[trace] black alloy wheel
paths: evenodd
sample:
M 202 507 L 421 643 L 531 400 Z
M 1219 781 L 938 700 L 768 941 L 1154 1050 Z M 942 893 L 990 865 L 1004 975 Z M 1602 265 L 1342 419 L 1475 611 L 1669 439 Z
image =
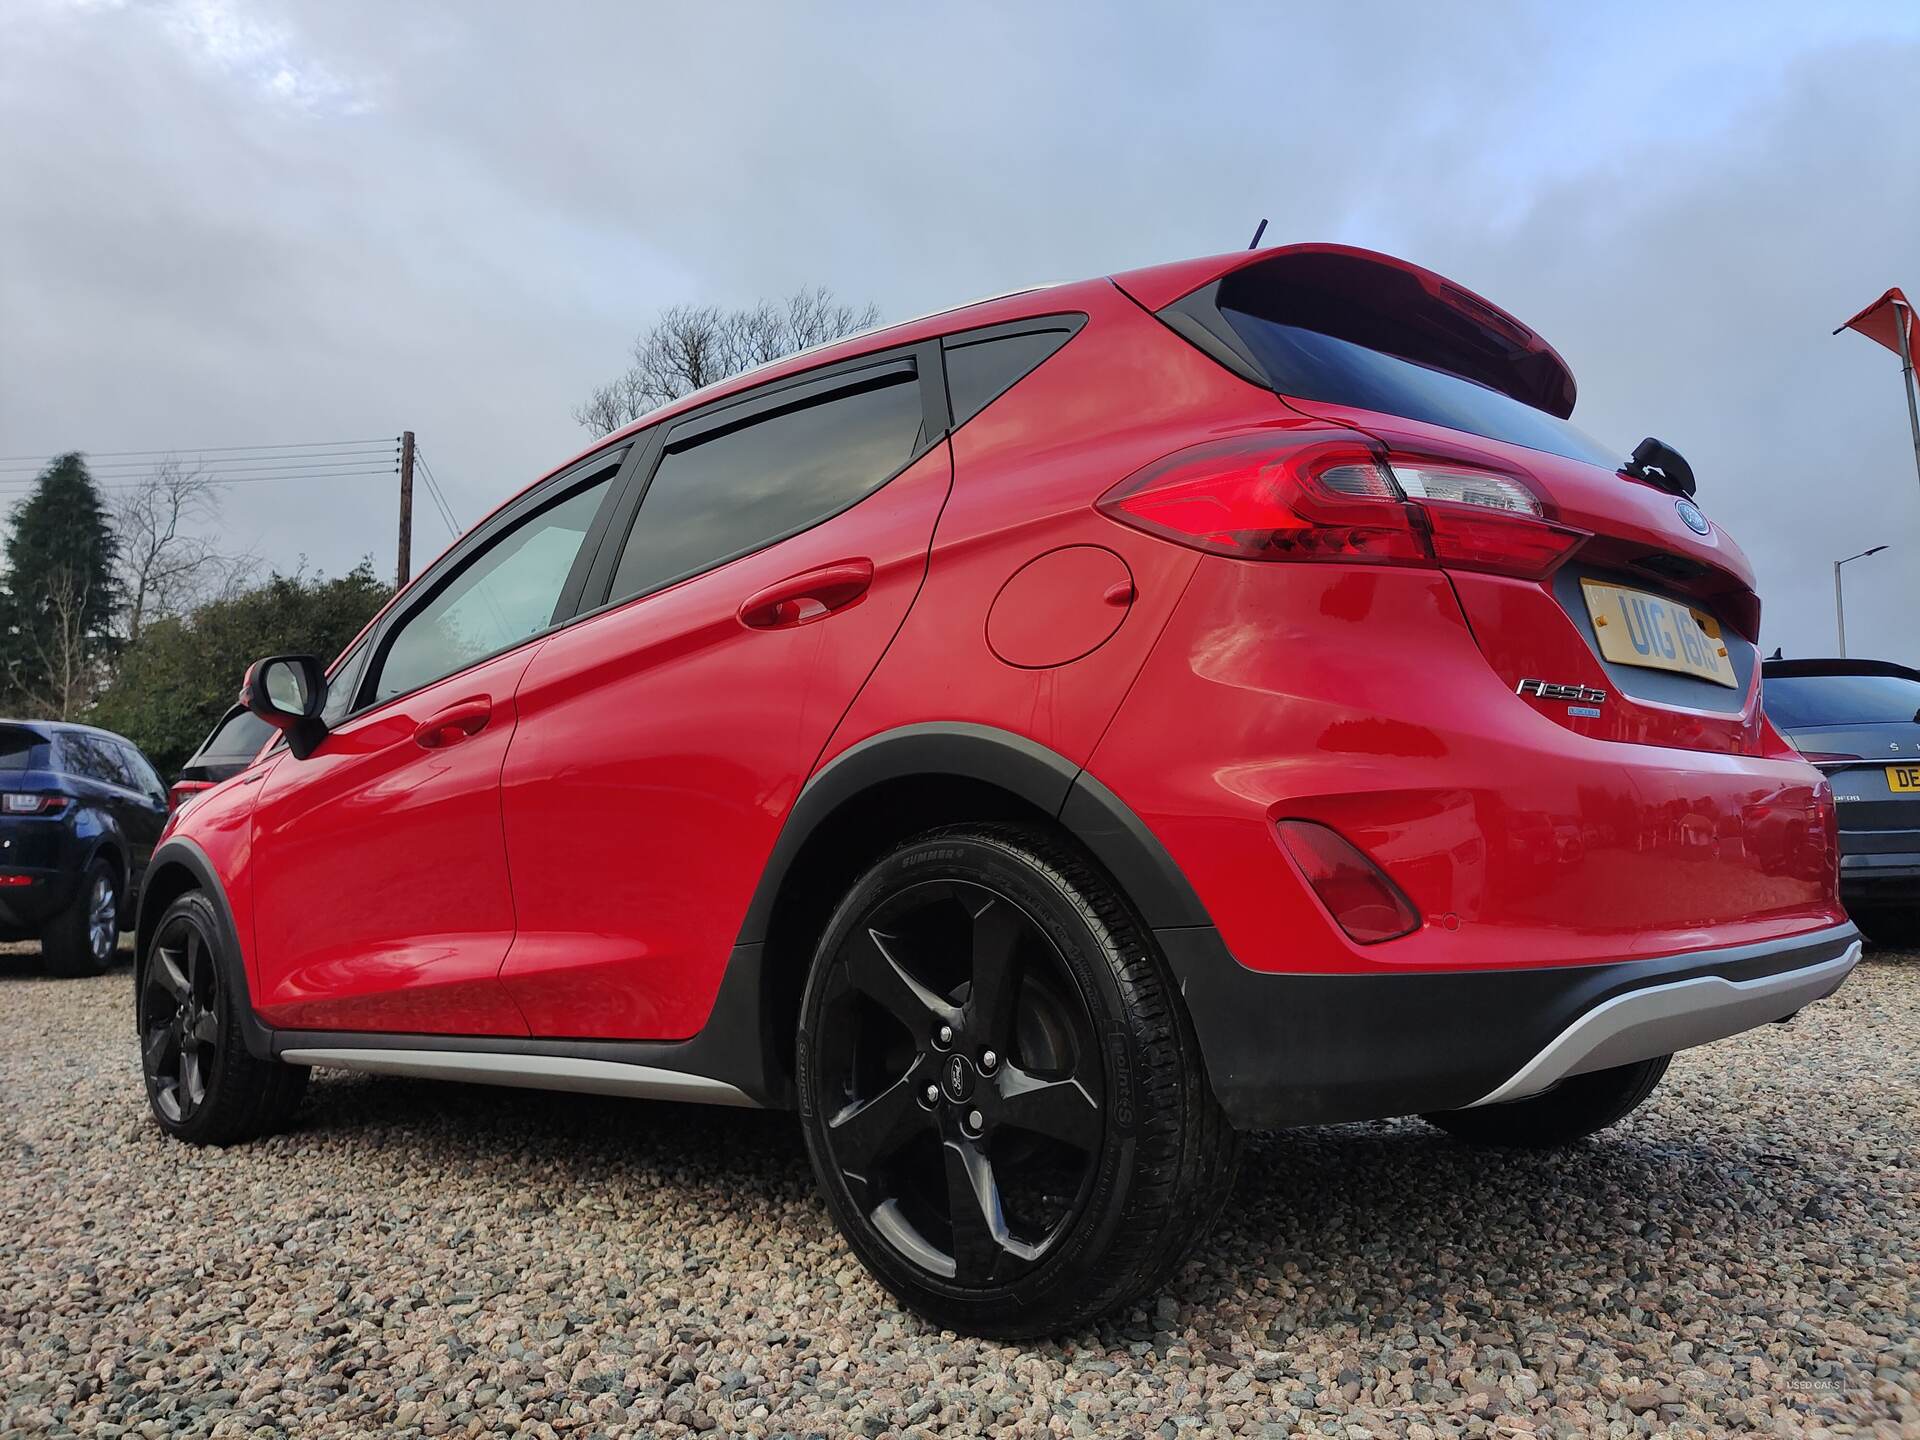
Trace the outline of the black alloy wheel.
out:
M 907 1260 L 936 1275 L 974 1286 L 1006 1282 L 1038 1263 L 1071 1221 L 1091 1181 L 1103 1126 L 1102 1082 L 1093 1025 L 1052 942 L 1013 900 L 980 884 L 946 880 L 919 883 L 896 893 L 848 939 L 834 977 L 836 1053 L 821 1057 L 828 1134 L 835 1164 L 875 1226 Z
M 282 1127 L 297 1109 L 308 1079 L 308 1069 L 249 1054 L 241 1028 L 250 1003 L 237 959 L 223 964 L 221 916 L 204 892 L 190 891 L 178 897 L 162 915 L 144 949 L 135 985 L 136 1028 L 144 1079 L 152 1113 L 163 1130 L 191 1143 L 225 1145 L 254 1138 Z
M 931 830 L 875 861 L 847 892 L 817 943 L 796 1032 L 796 1082 L 806 1145 L 828 1207 L 858 1258 L 904 1303 L 946 1328 L 1011 1338 L 1057 1333 L 1103 1315 L 1162 1284 L 1211 1224 L 1229 1190 L 1240 1146 L 1211 1094 L 1198 1046 L 1159 947 L 1106 875 L 1064 837 L 1042 826 L 992 823 Z
M 188 1123 L 206 1103 L 223 1039 L 218 970 L 205 937 L 189 915 L 176 913 L 169 916 L 154 938 L 142 979 L 139 1003 L 139 1022 L 144 1071 L 154 1106 L 162 1118 L 176 1125 Z

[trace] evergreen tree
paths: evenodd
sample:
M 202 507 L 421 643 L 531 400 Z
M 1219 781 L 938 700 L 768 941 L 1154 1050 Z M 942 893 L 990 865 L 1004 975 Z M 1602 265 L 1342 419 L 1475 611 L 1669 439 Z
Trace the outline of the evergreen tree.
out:
M 59 718 L 75 717 L 102 685 L 120 593 L 114 570 L 115 539 L 102 499 L 80 453 L 72 452 L 57 457 L 39 474 L 34 491 L 14 509 L 6 542 L 5 633 L 0 639 L 10 707 Z

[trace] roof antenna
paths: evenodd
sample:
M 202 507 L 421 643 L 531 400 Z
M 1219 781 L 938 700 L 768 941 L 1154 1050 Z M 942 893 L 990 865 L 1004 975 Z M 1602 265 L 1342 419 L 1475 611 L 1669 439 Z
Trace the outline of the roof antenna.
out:
M 1247 248 L 1251 250 L 1257 249 L 1269 221 L 1263 217 L 1259 222 L 1250 244 Z

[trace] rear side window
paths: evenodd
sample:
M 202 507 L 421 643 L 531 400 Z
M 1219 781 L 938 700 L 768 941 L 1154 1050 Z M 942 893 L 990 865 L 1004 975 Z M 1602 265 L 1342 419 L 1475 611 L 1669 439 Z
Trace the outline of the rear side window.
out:
M 968 342 L 964 336 L 946 342 L 944 358 L 953 425 L 959 427 L 1046 360 L 1072 336 L 1072 330 L 1060 329 L 1009 335 Z
M 60 733 L 59 744 L 63 772 L 125 789 L 139 789 L 135 779 L 115 745 L 104 737 L 78 731 Z
M 1284 396 L 1345 406 L 1408 418 L 1617 470 L 1625 456 L 1598 443 L 1568 422 L 1474 381 L 1313 330 L 1223 305 L 1220 312 L 1252 353 L 1273 390 Z
M 241 710 L 226 718 L 202 747 L 201 759 L 246 760 L 257 754 L 274 732 L 266 721 L 248 711 Z
M 1807 676 L 1771 676 L 1763 679 L 1763 707 L 1777 726 L 1788 729 L 1857 724 L 1884 724 L 1920 721 L 1920 682 L 1896 675 L 1863 674 Z
M 616 601 L 652 591 L 773 543 L 838 513 L 880 487 L 910 460 L 922 430 L 923 408 L 917 376 L 909 369 L 896 369 L 880 380 L 754 417 L 736 427 L 699 434 L 682 445 L 670 441 L 646 491 L 616 569 L 610 598 Z
M 0 726 L 0 772 L 17 772 L 32 769 L 50 769 L 51 748 L 47 741 L 34 732 L 18 726 Z

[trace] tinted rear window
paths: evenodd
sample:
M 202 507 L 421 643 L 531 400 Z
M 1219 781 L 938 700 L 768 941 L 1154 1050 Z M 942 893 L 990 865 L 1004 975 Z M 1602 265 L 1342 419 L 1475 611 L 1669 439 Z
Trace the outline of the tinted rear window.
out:
M 1787 730 L 1835 725 L 1900 723 L 1920 720 L 1920 682 L 1894 675 L 1844 674 L 1821 676 L 1770 676 L 1763 680 L 1763 706 L 1776 725 Z
M 203 746 L 201 753 L 202 758 L 249 759 L 259 752 L 274 731 L 266 721 L 249 711 L 238 711 L 223 722 Z
M 1018 334 L 971 342 L 961 339 L 948 342 L 945 357 L 946 377 L 954 426 L 964 423 L 1046 360 L 1070 338 L 1073 331 L 1062 329 Z
M 1486 386 L 1352 342 L 1222 305 L 1220 311 L 1254 356 L 1273 389 L 1281 395 L 1400 416 L 1617 470 L 1627 456 L 1607 448 L 1567 422 Z
M 50 768 L 50 750 L 49 743 L 33 732 L 17 726 L 0 726 L 0 771 L 18 771 Z
M 702 434 L 684 446 L 670 445 L 646 491 L 614 576 L 613 600 L 645 593 L 763 547 L 832 516 L 877 489 L 911 459 L 923 419 L 919 385 L 911 372 L 897 372 L 866 388 L 851 389 L 751 420 L 716 435 Z

